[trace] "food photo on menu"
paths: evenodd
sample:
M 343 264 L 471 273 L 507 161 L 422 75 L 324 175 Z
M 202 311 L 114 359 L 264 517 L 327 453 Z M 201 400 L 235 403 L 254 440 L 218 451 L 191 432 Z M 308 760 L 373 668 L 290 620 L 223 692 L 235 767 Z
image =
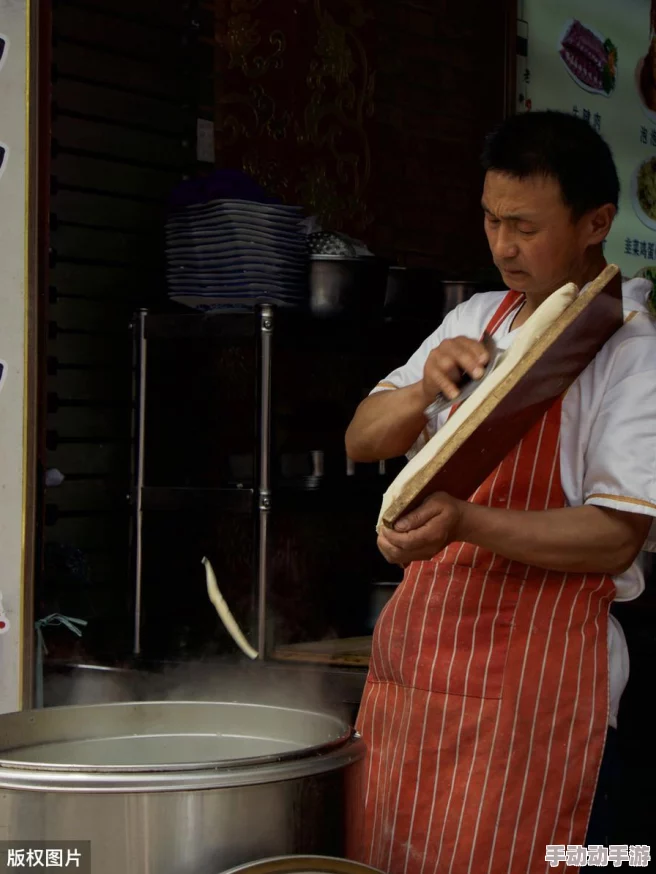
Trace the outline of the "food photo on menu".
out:
M 646 123 L 653 125 L 650 145 L 656 149 L 653 130 L 656 126 L 656 3 L 652 2 L 651 6 L 649 38 L 645 53 L 639 60 L 635 72 L 635 82 Z M 642 224 L 652 231 L 656 231 L 656 153 L 641 161 L 635 169 L 631 181 L 631 200 L 636 215 Z M 653 279 L 656 274 L 656 268 L 645 268 L 642 272 L 643 276 Z
M 651 0 L 648 38 L 645 42 L 645 51 L 638 61 L 635 71 L 635 84 L 644 117 L 642 142 L 653 148 L 654 153 L 640 162 L 635 169 L 630 182 L 630 194 L 634 212 L 642 224 L 652 232 L 656 232 L 656 1 Z M 656 265 L 642 267 L 636 275 L 652 280 L 654 290 L 650 298 L 650 308 L 656 315 Z M 647 125 L 651 128 L 649 138 Z
M 656 5 L 652 2 L 651 7 L 650 22 L 649 45 L 645 56 L 640 59 L 636 71 L 636 76 L 639 92 L 643 106 L 649 112 L 653 113 L 656 120 Z
M 646 226 L 656 228 L 656 157 L 651 157 L 642 163 L 638 169 L 636 180 L 636 192 L 638 217 L 643 221 L 645 216 L 650 223 Z
M 552 110 L 569 112 L 588 122 L 608 142 L 617 164 L 621 187 L 618 217 L 605 246 L 606 258 L 620 266 L 624 277 L 648 278 L 654 287 L 648 304 L 656 316 L 656 0 L 627 0 L 618 17 L 618 5 L 612 0 L 522 0 L 517 28 L 523 50 L 518 55 L 518 111 Z
M 576 19 L 572 19 L 567 25 L 561 42 L 560 55 L 569 73 L 580 86 L 591 92 L 609 96 L 616 87 L 618 55 L 617 49 L 610 39 L 605 38 Z

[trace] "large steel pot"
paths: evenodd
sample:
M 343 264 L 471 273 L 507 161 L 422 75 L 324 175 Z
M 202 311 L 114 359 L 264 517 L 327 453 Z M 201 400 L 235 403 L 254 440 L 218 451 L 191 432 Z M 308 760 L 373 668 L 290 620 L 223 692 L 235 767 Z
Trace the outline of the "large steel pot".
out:
M 210 874 L 262 858 L 293 853 L 340 855 L 343 851 L 345 775 L 363 756 L 363 743 L 344 721 L 323 713 L 256 704 L 201 702 L 139 702 L 56 708 L 0 715 L 0 834 L 11 841 L 91 841 L 92 874 Z

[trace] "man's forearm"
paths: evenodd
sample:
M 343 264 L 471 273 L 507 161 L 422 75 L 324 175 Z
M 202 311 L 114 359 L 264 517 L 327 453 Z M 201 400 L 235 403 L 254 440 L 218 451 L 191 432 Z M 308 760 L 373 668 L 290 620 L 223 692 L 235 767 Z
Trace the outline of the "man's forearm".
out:
M 588 505 L 576 508 L 567 508 L 542 511 L 517 511 L 493 508 L 463 502 L 461 520 L 457 532 L 457 538 L 497 553 L 508 559 L 554 571 L 618 574 L 623 572 L 633 563 L 648 533 L 651 519 Z
M 360 404 L 346 433 L 345 443 L 348 457 L 357 462 L 373 462 L 402 456 L 410 449 L 427 424 L 423 412 L 426 406 L 420 382 L 408 387 L 378 392 L 368 397 Z

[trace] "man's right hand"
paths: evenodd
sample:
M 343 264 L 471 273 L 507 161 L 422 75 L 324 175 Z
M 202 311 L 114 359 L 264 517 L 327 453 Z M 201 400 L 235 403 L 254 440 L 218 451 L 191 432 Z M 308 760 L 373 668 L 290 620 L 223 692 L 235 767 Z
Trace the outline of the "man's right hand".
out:
M 430 353 L 425 363 L 422 384 L 422 391 L 426 407 L 434 402 L 439 393 L 452 400 L 456 400 L 460 392 L 458 385 L 464 373 L 469 374 L 475 380 L 483 376 L 485 366 L 489 361 L 489 354 L 483 343 L 464 337 L 457 337 L 445 340 Z
M 431 352 L 426 361 L 422 379 L 406 387 L 377 392 L 369 396 L 359 405 L 346 433 L 346 449 L 348 457 L 357 462 L 372 462 L 401 456 L 406 453 L 426 427 L 425 409 L 443 392 L 450 399 L 456 400 L 460 390 L 456 384 L 465 372 L 477 379 L 483 375 L 483 369 L 489 359 L 488 351 L 483 344 L 465 337 L 459 337 L 444 341 Z

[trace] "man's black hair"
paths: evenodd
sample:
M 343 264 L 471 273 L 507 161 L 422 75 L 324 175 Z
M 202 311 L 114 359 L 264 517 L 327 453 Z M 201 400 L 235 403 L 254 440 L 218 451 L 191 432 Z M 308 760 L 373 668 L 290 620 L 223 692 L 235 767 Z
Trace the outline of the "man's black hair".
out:
M 606 204 L 618 206 L 620 185 L 611 149 L 601 136 L 588 122 L 576 116 L 556 111 L 541 111 L 517 114 L 505 120 L 487 137 L 481 163 L 485 171 L 497 171 L 519 179 L 535 176 L 551 177 L 559 183 L 565 204 L 569 206 L 576 220 L 589 211 Z

